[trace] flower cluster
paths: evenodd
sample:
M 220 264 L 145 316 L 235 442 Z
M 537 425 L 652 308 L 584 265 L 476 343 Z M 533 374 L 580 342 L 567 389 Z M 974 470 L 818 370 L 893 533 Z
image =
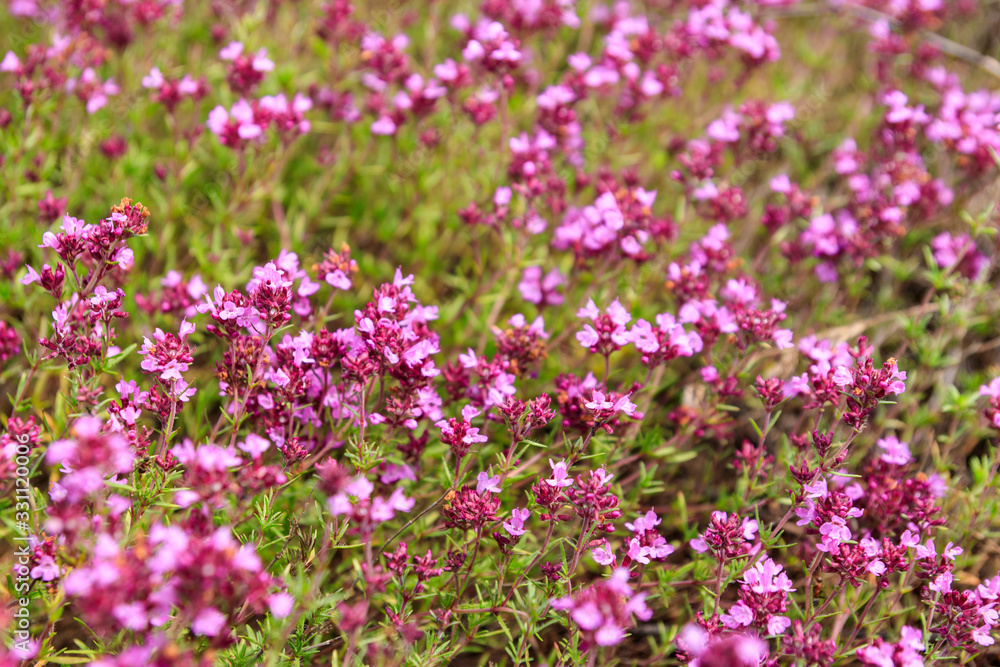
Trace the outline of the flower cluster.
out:
M 0 616 L 0 667 L 19 663 L 170 666 L 449 663 L 506 658 L 517 664 L 679 663 L 699 667 L 965 664 L 996 661 L 1000 592 L 992 542 L 1000 512 L 1000 408 L 995 305 L 1000 216 L 989 203 L 1000 150 L 1000 95 L 991 89 L 998 64 L 969 45 L 992 43 L 978 0 L 871 0 L 796 8 L 796 0 L 578 3 L 573 0 L 493 0 L 386 8 L 354 1 L 181 3 L 177 0 L 10 0 L 0 26 L 15 38 L 0 59 L 0 199 L 6 223 L 0 232 L 0 536 L 14 546 L 0 557 L 14 596 Z M 141 191 L 156 215 L 121 191 Z
M 740 600 L 729 609 L 728 613 L 722 615 L 721 620 L 728 628 L 735 629 L 751 626 L 765 629 L 767 635 L 779 635 L 785 632 L 791 624 L 790 619 L 782 615 L 787 610 L 787 594 L 795 590 L 790 579 L 782 570 L 782 566 L 776 563 L 770 558 L 763 558 L 745 572 L 739 591 Z
M 872 644 L 858 650 L 857 655 L 862 664 L 875 667 L 910 667 L 921 666 L 925 664 L 921 654 L 925 649 L 922 639 L 922 634 L 920 630 L 909 626 L 903 626 L 900 639 L 897 643 L 891 643 L 879 638 Z
M 219 104 L 210 112 L 206 126 L 210 131 L 218 137 L 220 143 L 234 149 L 242 148 L 252 142 L 263 141 L 265 133 L 269 128 L 275 129 L 279 134 L 295 136 L 308 133 L 312 124 L 304 118 L 304 112 L 312 108 L 311 99 L 298 93 L 291 102 L 283 95 L 267 96 L 249 102 L 242 98 L 227 109 Z
M 602 580 L 572 596 L 553 599 L 550 604 L 554 609 L 566 611 L 580 632 L 586 645 L 609 646 L 619 643 L 625 638 L 627 630 L 634 624 L 633 618 L 645 621 L 651 618 L 652 612 L 645 602 L 645 593 L 635 593 L 628 583 L 629 575 L 627 569 L 618 569 L 609 577 Z

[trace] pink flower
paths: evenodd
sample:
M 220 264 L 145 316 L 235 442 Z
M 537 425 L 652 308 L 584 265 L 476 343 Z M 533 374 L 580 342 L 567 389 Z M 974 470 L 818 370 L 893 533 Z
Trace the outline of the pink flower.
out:
M 522 297 L 526 301 L 540 306 L 549 305 L 559 305 L 563 303 L 564 297 L 556 291 L 565 283 L 565 279 L 557 268 L 552 269 L 543 276 L 541 266 L 532 266 L 525 269 L 518 287 Z
M 631 342 L 632 334 L 627 330 L 625 325 L 631 320 L 631 316 L 618 300 L 614 301 L 603 314 L 597 308 L 592 298 L 586 306 L 578 311 L 577 317 L 591 319 L 595 325 L 587 324 L 576 336 L 581 345 L 601 354 L 608 354 Z
M 728 628 L 733 629 L 750 625 L 754 619 L 754 613 L 742 600 L 731 607 L 728 614 L 721 614 L 721 620 Z
M 847 367 L 841 366 L 836 369 L 836 370 L 833 376 L 833 382 L 839 386 L 852 386 L 854 383 L 853 373 Z
M 256 434 L 249 434 L 244 441 L 236 446 L 241 450 L 248 453 L 254 459 L 259 459 L 262 455 L 271 445 L 270 441 Z
M 572 478 L 568 476 L 567 465 L 564 460 L 556 463 L 550 459 L 549 463 L 552 470 L 552 476 L 548 479 L 544 480 L 547 485 L 562 488 L 572 486 L 574 482 Z
M 221 632 L 226 622 L 226 617 L 218 610 L 213 607 L 205 607 L 195 618 L 191 624 L 191 632 L 196 635 L 212 637 L 218 636 Z
M 21 63 L 18 57 L 11 51 L 7 51 L 4 57 L 0 63 L 0 72 L 16 72 L 21 67 Z
M 650 561 L 649 555 L 650 551 L 649 547 L 641 545 L 641 544 L 638 538 L 632 537 L 628 544 L 627 554 L 630 559 L 643 564 L 648 564 Z
M 159 89 L 164 84 L 165 80 L 162 74 L 158 68 L 154 66 L 150 71 L 141 81 L 142 87 L 148 89 Z
M 116 253 L 112 261 L 112 262 L 116 264 L 120 270 L 125 271 L 130 270 L 134 262 L 134 252 L 129 248 L 120 248 Z
M 895 435 L 877 440 L 877 445 L 885 451 L 881 456 L 881 460 L 892 465 L 905 465 L 910 462 L 912 458 L 908 444 L 905 442 L 900 442 Z
M 512 536 L 517 537 L 523 535 L 526 531 L 524 524 L 530 517 L 530 510 L 526 509 L 513 509 L 510 520 L 502 524 L 504 529 Z
M 287 593 L 278 593 L 269 596 L 267 601 L 270 612 L 276 618 L 286 618 L 291 612 L 294 606 L 295 599 Z
M 232 61 L 242 54 L 244 46 L 241 42 L 236 41 L 232 41 L 219 52 L 220 59 L 228 61 Z
M 981 396 L 988 396 L 995 399 L 1000 399 L 1000 377 L 996 377 L 991 380 L 988 385 L 981 385 L 979 391 Z M 29 271 L 31 270 L 29 266 Z
M 600 336 L 590 324 L 584 326 L 584 330 L 576 334 L 577 339 L 584 348 L 591 348 L 596 346 L 600 340 Z
M 775 615 L 770 617 L 767 623 L 767 632 L 771 635 L 782 635 L 791 625 L 791 620 L 784 616 L 779 616 Z
M 389 116 L 381 116 L 380 118 L 372 123 L 370 127 L 372 134 L 379 136 L 389 136 L 395 134 L 397 127 L 395 122 Z
M 20 280 L 20 284 L 26 286 L 41 280 L 40 276 L 34 268 L 26 264 L 27 272 Z
M 744 279 L 729 279 L 726 285 L 720 292 L 724 299 L 744 304 L 749 304 L 754 302 L 757 298 L 756 288 Z
M 496 493 L 500 493 L 501 489 L 497 485 L 500 481 L 500 475 L 490 476 L 488 472 L 483 471 L 477 474 L 477 482 L 476 493 L 481 495 L 485 492 Z
M 954 578 L 951 572 L 944 572 L 936 577 L 927 587 L 931 590 L 943 594 L 951 591 L 951 584 Z
M 625 638 L 627 629 L 634 623 L 633 617 L 642 620 L 650 620 L 652 612 L 645 603 L 645 593 L 633 593 L 628 583 L 630 575 L 626 568 L 617 568 L 610 578 L 599 581 L 592 586 L 581 590 L 576 595 L 551 600 L 550 604 L 554 609 L 568 611 L 571 619 L 579 628 L 588 642 L 601 646 L 609 646 L 619 643 Z
M 616 563 L 616 557 L 611 547 L 609 542 L 606 541 L 599 546 L 592 549 L 591 554 L 594 560 L 599 564 L 606 566 L 614 566 Z

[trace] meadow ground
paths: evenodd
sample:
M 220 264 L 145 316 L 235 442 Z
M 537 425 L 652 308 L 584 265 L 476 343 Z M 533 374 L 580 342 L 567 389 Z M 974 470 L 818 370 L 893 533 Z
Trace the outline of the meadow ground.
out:
M 892 2 L 490 0 L 471 2 L 8 0 L 0 11 L 0 526 L 4 576 L 0 665 L 185 666 L 587 664 L 890 666 L 988 664 L 1000 619 L 1000 370 L 998 266 L 999 10 L 992 0 L 896 0 Z

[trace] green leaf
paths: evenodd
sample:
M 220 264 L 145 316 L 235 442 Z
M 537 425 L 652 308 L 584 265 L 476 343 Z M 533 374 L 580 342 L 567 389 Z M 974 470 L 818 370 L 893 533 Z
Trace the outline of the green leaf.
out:
M 107 358 L 104 364 L 104 370 L 110 370 L 116 366 L 124 359 L 137 349 L 138 345 L 133 343 L 118 354 Z

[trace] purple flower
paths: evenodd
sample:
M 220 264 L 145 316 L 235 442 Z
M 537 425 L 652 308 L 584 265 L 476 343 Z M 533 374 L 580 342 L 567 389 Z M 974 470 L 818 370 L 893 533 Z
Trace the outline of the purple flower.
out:
M 396 123 L 388 116 L 383 115 L 371 124 L 370 129 L 371 133 L 377 136 L 389 136 L 394 135 L 397 129 Z
M 562 488 L 568 487 L 573 485 L 573 479 L 568 476 L 567 465 L 564 460 L 556 463 L 550 459 L 549 463 L 552 470 L 552 476 L 544 481 L 548 485 L 553 487 Z
M 564 296 L 557 291 L 566 281 L 557 268 L 553 268 L 543 276 L 542 268 L 538 266 L 526 267 L 518 286 L 521 295 L 524 300 L 539 306 L 552 306 L 561 305 L 564 301 Z
M 481 495 L 485 492 L 496 493 L 501 493 L 501 488 L 497 485 L 500 481 L 500 475 L 490 476 L 488 472 L 483 471 L 477 474 L 477 480 L 476 493 Z
M 616 563 L 616 557 L 611 547 L 609 542 L 605 541 L 601 545 L 592 549 L 591 554 L 594 560 L 599 564 L 606 566 L 610 566 L 614 567 Z
M 503 523 L 503 527 L 511 536 L 516 537 L 523 535 L 526 531 L 524 524 L 530 517 L 531 512 L 527 509 L 513 509 L 511 515 L 511 519 Z
M 554 609 L 568 611 L 570 619 L 578 626 L 588 644 L 600 646 L 611 646 L 620 642 L 625 638 L 627 629 L 634 623 L 633 617 L 642 620 L 649 620 L 653 612 L 645 605 L 645 593 L 633 593 L 628 583 L 630 575 L 626 568 L 617 568 L 610 578 L 599 581 L 592 586 L 579 591 L 576 595 L 551 600 L 551 605 Z
M 908 443 L 904 442 L 900 442 L 896 436 L 890 436 L 878 440 L 877 445 L 885 451 L 881 456 L 881 460 L 889 464 L 902 466 L 908 464 L 912 459 Z
M 219 611 L 213 607 L 205 607 L 191 623 L 191 632 L 196 635 L 214 637 L 220 634 L 226 622 L 226 617 Z
M 241 450 L 248 453 L 254 459 L 259 459 L 262 455 L 271 445 L 270 441 L 256 434 L 249 434 L 244 441 L 236 446 Z

